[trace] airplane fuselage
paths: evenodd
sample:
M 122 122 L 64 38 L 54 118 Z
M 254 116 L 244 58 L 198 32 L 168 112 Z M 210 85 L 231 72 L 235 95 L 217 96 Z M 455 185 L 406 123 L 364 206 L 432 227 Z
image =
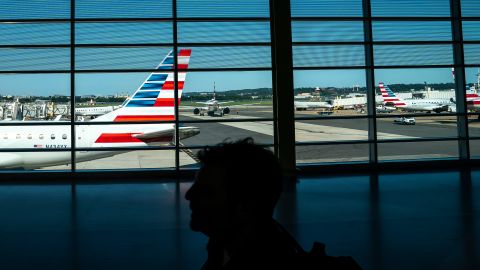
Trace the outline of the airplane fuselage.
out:
M 22 152 L 0 152 L 0 168 L 22 168 L 33 169 L 48 166 L 69 164 L 71 161 L 71 129 L 69 125 L 41 125 L 37 126 L 4 126 L 0 128 L 0 149 L 16 149 L 23 148 Z M 172 137 L 161 138 L 156 141 L 149 141 L 148 143 L 136 138 L 131 135 L 146 133 L 163 129 L 173 129 L 173 124 L 131 124 L 127 125 L 79 125 L 75 127 L 75 148 L 86 148 L 139 147 L 151 145 L 164 145 L 171 142 Z M 111 156 L 132 150 L 92 151 L 88 151 L 84 149 L 76 152 L 76 160 L 80 162 Z M 57 149 L 52 152 L 35 151 L 39 149 Z M 24 149 L 31 149 L 31 152 L 25 152 Z

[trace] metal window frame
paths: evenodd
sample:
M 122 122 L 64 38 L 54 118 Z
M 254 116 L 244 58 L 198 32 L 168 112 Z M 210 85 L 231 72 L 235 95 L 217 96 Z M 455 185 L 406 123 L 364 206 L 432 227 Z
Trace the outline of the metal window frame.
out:
M 180 123 L 208 123 L 273 121 L 274 127 L 273 144 L 265 144 L 266 147 L 273 147 L 275 153 L 279 156 L 290 171 L 296 167 L 295 146 L 317 145 L 369 144 L 369 166 L 378 166 L 378 144 L 404 142 L 459 141 L 459 159 L 470 162 L 469 140 L 480 140 L 480 137 L 468 136 L 468 115 L 480 115 L 480 113 L 467 113 L 464 86 L 466 85 L 465 68 L 480 66 L 480 64 L 465 64 L 463 44 L 480 44 L 480 40 L 463 40 L 462 29 L 462 21 L 480 21 L 480 17 L 461 17 L 461 0 L 450 0 L 450 16 L 440 16 L 410 17 L 406 16 L 380 17 L 371 15 L 371 0 L 362 0 L 362 16 L 346 17 L 290 17 L 290 1 L 278 0 L 269 0 L 270 8 L 270 17 L 243 17 L 239 18 L 225 17 L 204 17 L 186 18 L 177 16 L 177 0 L 172 0 L 172 17 L 164 18 L 75 18 L 75 0 L 70 0 L 70 18 L 60 19 L 1 19 L 0 23 L 61 23 L 70 25 L 70 44 L 27 44 L 23 45 L 9 44 L 0 45 L 0 48 L 70 48 L 70 68 L 65 70 L 0 70 L 0 74 L 69 74 L 71 103 L 75 104 L 75 74 L 109 73 L 154 72 L 155 69 L 75 69 L 75 56 L 76 48 L 172 47 L 175 53 L 179 47 L 226 47 L 269 46 L 271 51 L 271 67 L 223 68 L 195 68 L 186 70 L 190 72 L 246 71 L 270 71 L 272 75 L 273 113 L 272 118 L 212 120 L 181 120 L 177 117 L 172 121 L 149 121 L 144 124 L 174 123 L 177 135 Z M 375 109 L 375 70 L 382 69 L 417 68 L 451 68 L 455 68 L 456 99 L 460 101 L 457 105 L 457 112 L 447 115 L 457 117 L 457 137 L 422 138 L 387 140 L 378 139 L 376 123 L 377 119 L 398 117 L 398 114 L 377 115 Z M 367 96 L 368 116 L 339 116 L 295 117 L 294 111 L 284 110 L 293 106 L 292 91 L 278 90 L 293 81 L 293 70 L 350 70 L 365 70 Z M 77 23 L 106 23 L 109 22 L 172 22 L 172 43 L 96 44 L 75 44 L 75 27 Z M 178 42 L 178 22 L 270 22 L 270 42 L 229 42 L 218 43 L 210 42 L 198 43 Z M 326 142 L 295 142 L 292 132 L 295 121 L 326 119 L 368 119 L 368 140 L 361 140 Z M 375 65 L 373 60 L 375 50 L 374 45 L 452 45 L 454 61 L 450 64 L 434 65 Z M 404 22 L 409 21 L 450 21 L 452 26 L 452 40 L 408 41 L 373 41 L 372 23 L 376 21 Z M 291 42 L 291 21 L 357 21 L 363 23 L 364 41 L 312 42 Z M 293 46 L 332 46 L 330 45 L 347 46 L 357 45 L 365 48 L 365 66 L 294 66 L 288 63 L 292 61 Z M 75 126 L 93 125 L 131 124 L 135 122 L 114 123 L 110 122 L 97 122 L 93 123 L 77 122 L 73 118 L 67 123 L 20 123 L 20 125 L 71 125 L 71 148 L 66 150 L 71 152 L 72 167 L 70 171 L 71 175 L 80 175 L 75 162 L 75 153 L 82 150 L 99 151 L 108 151 L 103 148 L 76 148 Z M 174 146 L 139 148 L 113 148 L 107 150 L 175 150 L 175 173 L 181 175 L 179 152 L 185 149 L 202 149 L 204 145 L 182 145 L 176 135 Z M 178 116 L 178 90 L 177 84 L 179 71 L 176 64 L 173 70 L 174 76 L 175 112 Z M 8 152 L 25 152 L 32 149 L 8 149 Z M 65 149 L 38 149 L 37 151 L 65 151 Z M 407 114 L 415 117 L 430 116 L 438 116 L 427 114 Z M 132 169 L 133 172 L 143 173 L 144 169 Z M 174 53 L 174 63 L 178 63 L 178 55 Z M 70 114 L 74 115 L 74 106 L 70 106 Z M 9 123 L 0 123 L 0 126 L 14 125 Z M 147 171 L 166 171 L 159 168 Z M 7 152 L 4 148 L 0 152 Z

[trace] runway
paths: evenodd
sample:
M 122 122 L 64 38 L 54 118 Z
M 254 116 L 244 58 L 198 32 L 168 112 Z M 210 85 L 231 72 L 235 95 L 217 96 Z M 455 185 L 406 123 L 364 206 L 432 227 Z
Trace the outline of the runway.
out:
M 416 117 L 417 124 L 409 126 L 394 123 L 392 118 L 377 118 L 377 138 L 383 142 L 378 144 L 378 153 L 380 161 L 414 159 L 437 158 L 454 158 L 458 156 L 458 141 L 394 143 L 388 143 L 389 140 L 420 138 L 453 138 L 457 137 L 456 117 L 447 115 L 438 116 Z M 273 144 L 273 121 L 254 121 L 261 118 L 272 119 L 273 115 L 270 107 L 242 107 L 232 108 L 232 113 L 222 117 L 198 116 L 193 114 L 193 109 L 184 107 L 180 111 L 180 121 L 199 121 L 194 123 L 184 123 L 183 126 L 194 126 L 200 128 L 200 134 L 181 141 L 183 146 L 192 147 L 217 144 L 226 140 L 232 141 L 251 136 L 257 143 L 268 144 Z M 302 120 L 296 121 L 295 130 L 296 142 L 323 142 L 368 140 L 368 119 L 316 119 L 314 120 Z M 175 155 L 173 150 L 138 150 L 106 158 L 76 164 L 77 170 L 100 169 L 162 168 L 173 168 L 175 164 Z M 369 147 L 367 143 L 352 144 L 296 146 L 296 158 L 298 164 L 317 163 L 363 161 L 368 160 Z M 180 151 L 180 167 L 187 167 L 195 166 L 197 162 L 194 157 L 198 149 Z M 470 136 L 480 136 L 480 122 L 472 121 L 469 128 Z M 212 119 L 233 120 L 246 118 L 247 122 L 205 122 Z M 313 111 L 296 112 L 296 117 L 305 117 L 318 115 Z M 69 166 L 54 166 L 43 169 L 69 169 Z M 338 112 L 338 115 L 351 114 L 356 114 L 355 111 Z

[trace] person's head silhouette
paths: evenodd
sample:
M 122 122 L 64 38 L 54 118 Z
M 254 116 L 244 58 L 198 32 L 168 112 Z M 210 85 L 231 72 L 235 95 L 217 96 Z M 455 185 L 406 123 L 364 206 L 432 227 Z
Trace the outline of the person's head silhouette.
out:
M 194 183 L 185 196 L 190 203 L 190 207 L 192 211 L 190 225 L 192 230 L 201 232 L 210 237 L 216 237 L 227 241 L 234 232 L 253 226 L 272 219 L 273 211 L 282 191 L 282 174 L 280 165 L 275 155 L 270 151 L 260 146 L 254 144 L 252 138 L 247 138 L 236 142 L 223 143 L 215 147 L 205 149 L 199 152 L 198 156 L 201 162 L 201 166 Z

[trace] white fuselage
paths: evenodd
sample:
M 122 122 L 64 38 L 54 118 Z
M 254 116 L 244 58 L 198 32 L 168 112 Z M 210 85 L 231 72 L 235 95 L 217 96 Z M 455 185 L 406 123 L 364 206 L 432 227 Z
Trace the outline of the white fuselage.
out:
M 30 169 L 39 168 L 47 166 L 71 164 L 71 127 L 68 125 L 40 125 L 38 126 L 4 126 L 0 127 L 0 149 L 31 149 L 31 152 L 0 152 L 0 168 L 23 168 Z M 161 145 L 166 142 L 150 143 L 146 143 L 140 140 L 128 139 L 128 134 L 140 134 L 167 129 L 172 129 L 174 124 L 131 124 L 127 125 L 79 125 L 75 127 L 75 148 L 88 148 L 93 147 L 100 148 L 123 147 L 138 147 L 152 145 Z M 76 161 L 86 161 L 128 152 L 127 150 L 113 150 L 111 151 L 80 151 L 76 152 Z M 66 151 L 55 151 L 51 152 L 35 151 L 39 149 L 63 149 Z M 118 136 L 109 136 L 109 134 L 126 134 L 123 139 L 127 138 L 127 140 L 118 139 Z
M 75 115 L 84 116 L 98 116 L 103 115 L 110 112 L 114 111 L 114 110 L 119 108 L 121 106 L 103 106 L 99 107 L 83 107 L 75 108 Z
M 396 107 L 406 110 L 413 111 L 443 111 L 441 110 L 447 111 L 449 106 L 454 106 L 456 105 L 449 100 L 445 99 L 411 99 L 407 100 L 399 101 L 405 103 L 404 105 L 396 105 Z
M 322 108 L 325 109 L 330 109 L 334 107 L 330 104 L 326 102 L 305 101 L 295 101 L 294 104 L 296 110 L 318 109 Z

